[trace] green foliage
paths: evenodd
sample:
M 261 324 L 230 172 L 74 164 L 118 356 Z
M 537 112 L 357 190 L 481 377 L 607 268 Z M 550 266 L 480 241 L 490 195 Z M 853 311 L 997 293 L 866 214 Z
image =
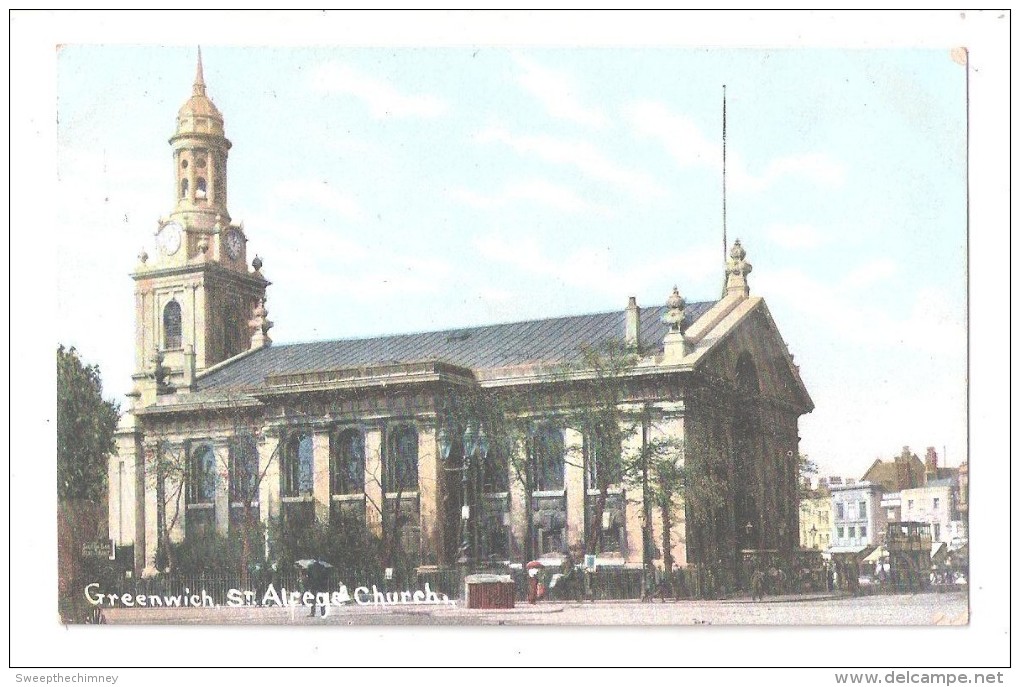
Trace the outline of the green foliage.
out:
M 235 574 L 240 564 L 240 538 L 209 533 L 209 534 L 187 536 L 181 543 L 172 544 L 173 552 L 174 572 L 182 575 L 215 574 Z
M 119 408 L 116 403 L 103 399 L 100 373 L 97 366 L 84 364 L 75 348 L 65 349 L 62 345 L 57 348 L 57 476 L 58 499 L 63 500 L 78 499 L 101 501 L 105 495 L 108 457 L 114 450 L 114 434 L 119 417 Z
M 287 536 L 281 536 L 279 522 L 273 524 L 270 533 L 271 541 L 278 542 L 273 555 L 278 569 L 291 569 L 298 560 L 311 559 L 324 561 L 334 566 L 342 579 L 383 579 L 385 543 L 369 531 L 362 518 L 354 516 L 340 516 L 328 524 L 314 522 L 304 527 L 296 527 L 287 532 Z M 395 561 L 392 567 L 403 568 L 400 561 Z
M 798 467 L 800 499 L 810 498 L 812 495 L 812 491 L 805 481 L 816 475 L 819 471 L 816 463 L 804 454 L 798 454 Z

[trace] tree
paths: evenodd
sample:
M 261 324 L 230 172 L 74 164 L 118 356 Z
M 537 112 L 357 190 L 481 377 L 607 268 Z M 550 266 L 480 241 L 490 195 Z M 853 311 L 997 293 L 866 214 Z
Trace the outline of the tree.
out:
M 85 612 L 81 596 L 82 580 L 90 576 L 92 582 L 106 576 L 111 570 L 106 560 L 85 559 L 82 553 L 82 544 L 107 537 L 107 512 L 105 499 L 107 484 L 107 458 L 114 450 L 114 433 L 119 417 L 117 404 L 103 399 L 101 377 L 97 366 L 84 364 L 75 349 L 59 346 L 57 350 L 57 435 L 58 549 L 58 593 L 60 614 L 65 622 L 81 622 Z
M 61 344 L 57 350 L 57 462 L 58 498 L 62 501 L 78 499 L 96 502 L 102 501 L 106 494 L 107 458 L 114 450 L 114 434 L 119 418 L 119 405 L 104 398 L 99 366 L 85 364 L 74 347 L 67 349 Z
M 799 495 L 801 500 L 809 498 L 813 495 L 810 483 L 811 478 L 818 474 L 818 468 L 817 463 L 804 454 L 798 454 Z

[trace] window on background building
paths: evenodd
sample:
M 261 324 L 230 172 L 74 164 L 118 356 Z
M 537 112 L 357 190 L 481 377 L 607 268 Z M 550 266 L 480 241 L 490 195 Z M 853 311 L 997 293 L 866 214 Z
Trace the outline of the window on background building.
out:
M 413 492 L 418 490 L 418 438 L 417 431 L 411 426 L 398 426 L 388 433 L 388 442 L 385 465 L 384 487 L 387 492 Z
M 908 509 L 913 509 L 914 502 L 911 498 L 911 500 L 908 500 L 908 505 L 907 503 Z
M 229 467 L 230 489 L 230 498 L 232 502 L 253 502 L 258 500 L 259 472 L 257 444 L 253 435 L 248 434 L 237 437 L 230 445 L 230 463 Z
M 212 446 L 208 444 L 202 444 L 193 450 L 189 463 L 187 496 L 189 504 L 212 504 L 215 499 L 216 480 L 215 455 Z
M 837 533 L 837 538 L 840 539 L 844 538 L 844 527 L 840 526 L 836 527 Z
M 532 459 L 535 476 L 535 489 L 539 491 L 549 491 L 562 490 L 564 486 L 564 477 L 565 463 L 563 429 L 550 425 L 543 425 L 536 429 L 531 441 Z
M 933 536 L 934 540 L 939 541 L 941 540 L 940 533 L 940 524 L 936 522 L 933 526 Z
M 844 503 L 836 503 L 836 517 L 839 521 L 844 519 Z
M 940 503 L 940 499 L 936 497 L 936 498 L 933 499 L 933 509 L 938 511 Z
M 859 505 L 859 513 L 858 517 L 863 518 L 867 517 L 867 501 L 860 501 L 858 505 Z
M 848 539 L 852 539 L 856 537 L 856 528 L 853 526 L 851 526 L 847 528 L 847 535 Z
M 172 300 L 164 306 L 163 317 L 164 349 L 171 350 L 180 349 L 182 345 L 181 307 L 176 300 Z
M 331 444 L 331 494 L 336 495 L 363 493 L 365 488 L 365 450 L 364 437 L 361 431 L 356 429 L 348 429 L 339 433 Z
M 863 525 L 861 525 L 859 529 L 861 539 L 862 538 L 863 539 L 867 538 L 867 526 Z
M 300 433 L 291 437 L 287 442 L 284 458 L 283 487 L 283 496 L 311 496 L 313 492 L 313 449 L 312 436 L 308 433 Z

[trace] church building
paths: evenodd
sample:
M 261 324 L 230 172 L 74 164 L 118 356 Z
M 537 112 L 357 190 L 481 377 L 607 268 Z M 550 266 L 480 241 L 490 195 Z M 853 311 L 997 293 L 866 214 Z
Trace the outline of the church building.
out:
M 247 229 L 232 221 L 228 208 L 228 155 L 224 118 L 207 94 L 200 56 L 191 95 L 179 110 L 170 146 L 175 205 L 159 223 L 156 255 L 141 254 L 132 274 L 135 291 L 135 370 L 130 398 L 109 463 L 109 531 L 117 546 L 134 545 L 136 575 L 153 575 L 165 566 L 158 552 L 190 537 L 233 534 L 256 523 L 263 535 L 252 555 L 272 558 L 280 541 L 318 525 L 353 523 L 379 539 L 393 538 L 405 564 L 418 571 L 451 568 L 468 560 L 520 564 L 533 559 L 597 553 L 598 565 L 628 567 L 706 564 L 736 567 L 743 550 L 791 552 L 798 546 L 798 419 L 814 406 L 767 306 L 749 287 L 750 261 L 740 241 L 734 242 L 725 266 L 725 288 L 717 300 L 687 303 L 677 288 L 663 283 L 664 304 L 641 308 L 633 299 L 616 311 L 391 336 L 278 345 L 271 341 L 263 260 L 249 254 Z M 671 451 L 671 461 L 688 469 L 683 487 L 663 505 L 650 462 L 653 447 Z M 609 371 L 593 353 L 619 351 L 626 363 Z M 696 482 L 712 484 L 712 498 L 697 496 Z

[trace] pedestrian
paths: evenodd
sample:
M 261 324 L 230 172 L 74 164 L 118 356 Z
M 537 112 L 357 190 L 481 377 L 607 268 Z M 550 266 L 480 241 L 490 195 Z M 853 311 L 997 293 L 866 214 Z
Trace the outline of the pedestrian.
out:
M 762 600 L 765 593 L 765 575 L 760 569 L 756 569 L 752 575 L 750 581 L 752 601 Z
M 325 568 L 320 562 L 316 561 L 309 566 L 306 572 L 307 590 L 313 594 L 309 617 L 315 617 L 320 605 L 320 594 L 324 594 L 326 590 L 325 572 Z M 323 604 L 322 614 L 324 618 L 326 609 Z

